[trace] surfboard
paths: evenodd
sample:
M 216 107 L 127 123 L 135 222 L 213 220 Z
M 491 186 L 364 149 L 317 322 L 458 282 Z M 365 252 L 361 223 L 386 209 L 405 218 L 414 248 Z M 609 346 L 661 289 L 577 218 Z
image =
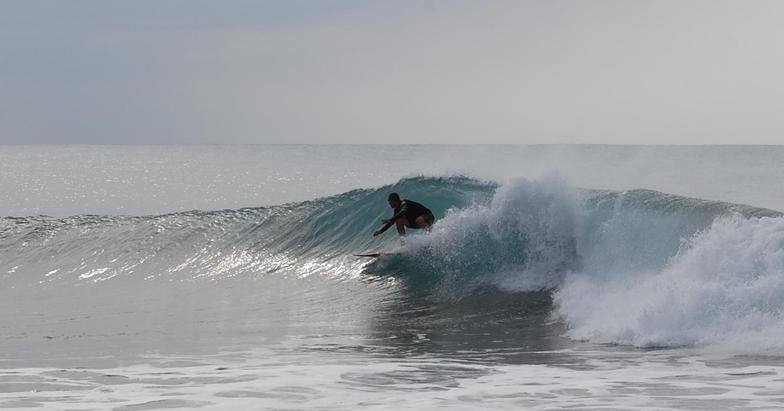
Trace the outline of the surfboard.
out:
M 394 255 L 394 253 L 388 253 L 379 252 L 375 253 L 357 254 L 353 255 L 359 257 L 364 257 L 377 258 L 383 256 Z

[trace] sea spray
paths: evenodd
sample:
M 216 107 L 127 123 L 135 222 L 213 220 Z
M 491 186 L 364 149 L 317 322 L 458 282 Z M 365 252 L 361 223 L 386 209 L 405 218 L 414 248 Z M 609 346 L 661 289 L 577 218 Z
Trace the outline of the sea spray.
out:
M 575 246 L 575 237 L 577 205 L 574 190 L 557 176 L 549 176 L 540 180 L 516 179 L 500 187 L 495 193 L 489 203 L 461 209 L 457 208 L 450 209 L 445 217 L 434 225 L 431 233 L 414 236 L 391 257 L 384 258 L 368 266 L 368 272 L 390 274 L 405 278 L 412 287 L 426 287 L 429 291 L 450 299 L 460 298 L 475 289 L 490 285 L 525 291 L 535 291 L 555 287 L 564 273 L 579 264 Z

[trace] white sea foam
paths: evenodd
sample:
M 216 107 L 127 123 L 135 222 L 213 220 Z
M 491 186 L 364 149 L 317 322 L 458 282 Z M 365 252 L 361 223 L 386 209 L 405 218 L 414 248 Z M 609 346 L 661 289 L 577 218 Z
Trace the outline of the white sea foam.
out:
M 602 271 L 600 266 L 570 275 L 555 296 L 559 314 L 568 321 L 571 328 L 569 334 L 574 338 L 641 346 L 711 346 L 743 352 L 780 352 L 784 347 L 784 218 L 749 218 L 736 215 L 717 219 L 708 229 L 698 233 L 683 244 L 679 252 L 659 270 L 629 272 L 627 277 Z

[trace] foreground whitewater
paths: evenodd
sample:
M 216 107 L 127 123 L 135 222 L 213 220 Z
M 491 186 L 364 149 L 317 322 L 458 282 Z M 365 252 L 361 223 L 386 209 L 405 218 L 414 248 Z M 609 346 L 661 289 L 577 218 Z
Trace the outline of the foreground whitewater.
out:
M 18 215 L 0 218 L 1 327 L 0 406 L 8 408 L 40 407 L 86 409 L 229 408 L 512 408 L 776 408 L 784 399 L 784 217 L 779 211 L 726 201 L 706 200 L 642 188 L 608 190 L 574 186 L 559 172 L 540 177 L 492 179 L 461 176 L 420 176 L 286 204 L 131 216 L 116 214 L 79 214 L 68 216 Z M 426 204 L 439 218 L 432 231 L 399 240 L 392 235 L 376 240 L 370 234 L 389 210 L 383 201 L 391 190 Z M 394 252 L 375 261 L 352 257 L 365 250 Z

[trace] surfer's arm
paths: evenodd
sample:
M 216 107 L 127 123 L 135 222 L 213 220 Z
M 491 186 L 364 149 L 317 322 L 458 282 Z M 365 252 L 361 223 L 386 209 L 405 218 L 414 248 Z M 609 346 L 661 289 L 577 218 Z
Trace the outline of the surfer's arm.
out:
M 404 217 L 407 211 L 407 206 L 404 204 L 399 211 L 394 214 L 392 218 L 388 219 L 383 219 L 382 221 L 385 225 L 380 229 L 374 232 L 372 235 L 377 236 L 383 233 L 393 225 L 394 225 L 397 219 Z
M 390 227 L 395 223 L 394 219 L 386 219 L 381 221 L 385 223 L 383 227 L 373 233 L 374 237 L 379 235 L 385 232 Z
M 388 229 L 390 225 L 389 224 L 375 231 L 373 234 L 374 237 L 382 234 Z

